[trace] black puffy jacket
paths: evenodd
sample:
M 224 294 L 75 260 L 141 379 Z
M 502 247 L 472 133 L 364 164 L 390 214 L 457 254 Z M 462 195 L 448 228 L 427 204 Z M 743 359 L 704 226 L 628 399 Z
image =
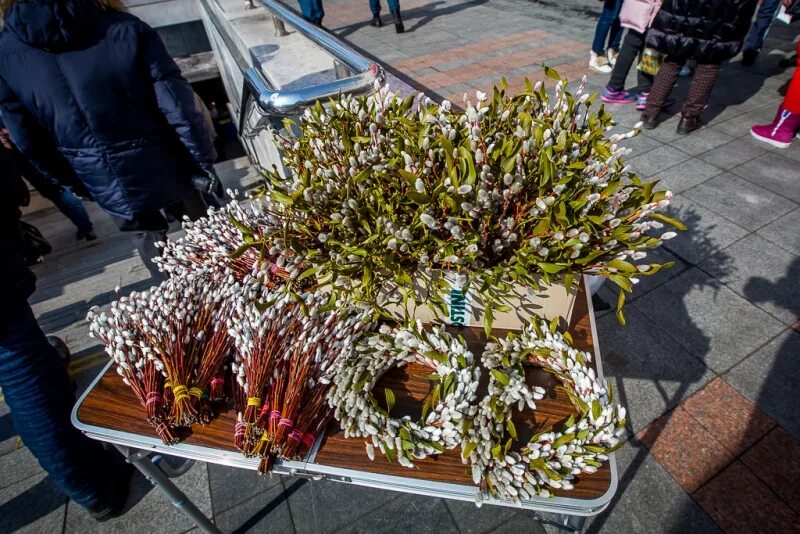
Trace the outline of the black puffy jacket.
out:
M 192 191 L 191 177 L 212 166 L 216 156 L 212 139 L 200 111 L 196 109 L 192 90 L 155 31 L 133 15 L 101 8 L 99 0 L 19 0 L 5 14 L 5 25 L 0 34 L 0 113 L 15 145 L 44 175 L 57 181 L 64 175 L 60 164 L 65 158 L 102 208 L 115 215 L 130 219 L 141 213 L 157 210 L 183 198 Z
M 719 63 L 736 55 L 740 50 L 751 23 L 757 0 L 665 0 L 647 35 L 647 44 L 679 62 L 694 58 L 700 63 Z

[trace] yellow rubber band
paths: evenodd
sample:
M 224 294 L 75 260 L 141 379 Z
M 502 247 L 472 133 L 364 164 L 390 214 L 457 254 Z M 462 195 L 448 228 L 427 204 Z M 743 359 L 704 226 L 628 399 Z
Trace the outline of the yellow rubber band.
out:
M 192 387 L 194 388 L 189 389 L 189 394 L 198 398 L 198 399 L 202 397 L 204 391 L 196 387 Z
M 173 387 L 173 392 L 176 402 L 185 399 L 189 399 L 188 388 L 184 385 L 178 385 Z
M 255 397 L 249 397 L 247 400 L 247 406 L 250 406 L 257 407 L 261 405 L 261 398 Z
M 261 437 L 261 441 L 265 441 L 266 442 L 271 441 L 271 438 L 267 432 L 264 432 Z

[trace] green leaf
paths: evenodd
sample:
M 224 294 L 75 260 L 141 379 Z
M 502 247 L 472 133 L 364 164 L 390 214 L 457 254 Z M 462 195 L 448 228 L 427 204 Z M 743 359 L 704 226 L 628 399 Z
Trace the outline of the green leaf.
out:
M 575 437 L 575 433 L 572 433 L 563 435 L 557 439 L 552 443 L 552 449 L 556 449 L 562 445 L 566 444 L 572 441 Z
M 387 407 L 387 411 L 391 411 L 393 407 L 395 404 L 395 396 L 392 390 L 388 388 L 385 388 L 385 398 Z
M 468 459 L 476 447 L 476 443 L 472 442 L 468 442 L 462 449 L 462 458 L 467 459 Z
M 501 459 L 502 457 L 502 446 L 499 442 L 496 446 L 491 449 L 491 456 L 497 459 Z
M 248 250 L 254 246 L 256 246 L 252 243 L 248 244 L 245 244 L 239 247 L 228 256 L 232 259 L 235 259 L 240 257 L 241 256 Z
M 291 197 L 279 191 L 273 190 L 271 193 L 271 198 L 275 201 L 279 203 L 284 205 L 289 206 L 293 205 L 294 201 Z
M 504 373 L 496 369 L 490 369 L 490 373 L 495 379 L 498 382 L 504 386 L 507 386 L 510 382 L 510 377 Z
M 543 65 L 544 70 L 546 76 L 554 80 L 559 81 L 561 80 L 561 76 L 559 75 L 557 71 L 546 65 Z
M 515 440 L 518 440 L 518 436 L 514 423 L 510 420 L 512 419 L 508 419 L 506 422 L 506 429 L 511 437 Z
M 638 269 L 632 264 L 626 261 L 622 260 L 615 259 L 607 262 L 607 265 L 621 271 L 626 272 L 633 273 L 638 272 Z
M 491 307 L 486 306 L 484 310 L 483 322 L 484 330 L 487 336 L 491 333 L 493 321 L 493 315 Z
M 596 420 L 602 413 L 602 408 L 598 400 L 596 400 L 596 399 L 592 401 L 591 406 L 592 415 Z
M 317 266 L 305 270 L 298 276 L 297 281 L 301 281 L 305 279 L 315 275 L 322 267 L 323 266 Z
M 554 274 L 559 272 L 567 268 L 567 265 L 562 265 L 547 263 L 539 263 L 538 265 L 541 269 L 543 271 L 549 274 Z
M 670 225 L 674 227 L 679 230 L 685 231 L 687 228 L 684 223 L 674 218 L 668 216 L 661 213 L 653 213 L 649 214 L 649 218 L 655 219 Z
M 623 313 L 623 307 L 626 299 L 624 291 L 620 290 L 618 297 L 616 309 L 616 316 L 620 324 L 624 326 L 626 324 L 626 320 Z

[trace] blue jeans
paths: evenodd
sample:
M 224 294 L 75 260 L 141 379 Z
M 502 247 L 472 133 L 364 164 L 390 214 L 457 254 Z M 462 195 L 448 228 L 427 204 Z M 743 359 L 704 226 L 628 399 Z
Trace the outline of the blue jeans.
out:
M 380 0 L 369 0 L 369 4 L 370 10 L 373 15 L 378 15 L 381 11 L 381 7 Z M 388 7 L 390 12 L 399 10 L 399 0 L 388 0 Z
M 76 226 L 78 233 L 86 235 L 93 230 L 93 224 L 81 200 L 73 194 L 70 188 L 65 186 L 62 191 L 61 194 L 51 199 L 55 206 Z
M 763 0 L 757 12 L 756 17 L 745 40 L 744 51 L 759 52 L 763 46 L 768 31 L 777 13 L 781 3 L 780 0 Z
M 608 48 L 619 50 L 622 36 L 623 30 L 620 24 L 619 16 L 623 0 L 605 0 L 603 9 L 597 23 L 592 50 L 599 55 L 605 54 L 606 48 L 606 41 L 608 38 Z
M 115 472 L 111 455 L 105 451 L 97 441 L 89 439 L 71 425 L 70 414 L 74 401 L 66 369 L 59 360 L 58 353 L 48 343 L 27 302 L 4 302 L 0 318 L 0 382 L 14 427 L 24 443 L 58 487 L 75 502 L 86 507 L 102 506 L 108 499 L 111 475 Z
M 320 24 L 324 16 L 324 11 L 321 0 L 299 0 L 300 5 L 303 18 L 313 23 Z

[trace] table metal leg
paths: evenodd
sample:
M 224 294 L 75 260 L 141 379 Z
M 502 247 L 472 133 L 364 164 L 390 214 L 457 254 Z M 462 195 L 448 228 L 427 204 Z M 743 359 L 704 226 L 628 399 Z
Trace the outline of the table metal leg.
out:
M 560 530 L 574 534 L 581 534 L 587 517 L 562 514 L 548 514 L 549 518 L 537 512 L 531 512 L 535 520 L 540 523 L 552 526 Z
M 581 516 L 562 514 L 557 514 L 557 521 L 563 529 L 576 534 L 580 534 L 583 530 L 587 518 L 585 516 Z
M 170 479 L 151 460 L 147 452 L 133 450 L 127 447 L 114 445 L 126 458 L 135 467 L 155 486 L 166 496 L 170 499 L 173 505 L 180 510 L 195 523 L 200 530 L 209 534 L 222 534 L 206 515 L 202 513 Z

